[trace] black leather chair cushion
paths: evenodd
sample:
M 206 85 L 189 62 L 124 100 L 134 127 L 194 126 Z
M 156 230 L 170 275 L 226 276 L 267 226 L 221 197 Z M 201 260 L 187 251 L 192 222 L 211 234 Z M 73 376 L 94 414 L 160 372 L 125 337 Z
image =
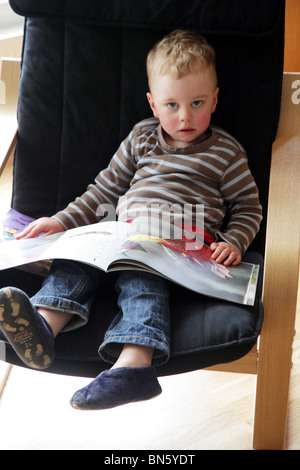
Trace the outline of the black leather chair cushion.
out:
M 233 134 L 247 149 L 250 166 L 259 187 L 261 200 L 266 216 L 271 147 L 276 133 L 279 113 L 283 62 L 284 14 L 284 0 L 254 0 L 249 2 L 210 0 L 191 0 L 182 9 L 182 2 L 171 0 L 121 0 L 92 0 L 82 1 L 53 0 L 47 3 L 36 0 L 9 0 L 13 9 L 26 17 L 18 113 L 19 135 L 15 156 L 13 197 L 12 204 L 15 209 L 34 217 L 54 214 L 83 192 L 99 171 L 106 166 L 121 140 L 127 136 L 135 122 L 152 115 L 145 96 L 147 89 L 145 62 L 147 53 L 156 41 L 175 28 L 198 29 L 216 49 L 220 91 L 219 102 L 212 121 Z M 158 369 L 160 374 L 168 374 L 233 360 L 243 356 L 254 344 L 261 328 L 263 313 L 260 295 L 254 307 L 244 307 L 199 296 L 175 285 L 171 296 L 172 316 L 172 357 L 168 364 Z M 92 376 L 107 366 L 98 358 L 97 350 L 105 330 L 116 311 L 116 299 L 113 290 L 113 275 L 109 275 L 103 290 L 95 300 L 91 320 L 88 325 L 80 330 L 59 335 L 57 339 L 57 359 L 50 370 L 65 373 Z M 38 288 L 41 279 L 15 270 L 0 272 L 0 285 L 16 284 L 31 294 Z M 265 222 L 251 250 L 255 261 L 261 263 L 264 250 L 265 228 Z M 15 364 L 18 360 L 10 348 L 6 346 L 6 360 Z

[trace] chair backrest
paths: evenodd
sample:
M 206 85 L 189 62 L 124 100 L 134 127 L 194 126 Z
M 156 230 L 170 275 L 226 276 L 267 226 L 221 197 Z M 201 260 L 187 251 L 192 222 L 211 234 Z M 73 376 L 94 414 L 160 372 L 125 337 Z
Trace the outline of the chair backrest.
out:
M 218 79 L 220 88 L 219 102 L 212 121 L 230 132 L 246 147 L 250 166 L 259 187 L 261 201 L 266 212 L 271 148 L 276 133 L 279 113 L 283 60 L 284 22 L 284 0 L 253 0 L 249 2 L 210 0 L 191 0 L 182 7 L 182 2 L 177 0 L 95 0 L 81 1 L 53 0 L 47 3 L 36 0 L 9 0 L 15 12 L 26 17 L 18 113 L 19 123 L 19 136 L 15 157 L 13 203 L 14 208 L 33 217 L 51 215 L 82 193 L 100 170 L 106 166 L 121 141 L 130 131 L 135 122 L 152 115 L 146 99 L 147 85 L 145 62 L 147 53 L 155 42 L 173 29 L 182 28 L 197 30 L 204 35 L 216 50 Z M 256 249 L 264 251 L 264 224 L 256 243 Z

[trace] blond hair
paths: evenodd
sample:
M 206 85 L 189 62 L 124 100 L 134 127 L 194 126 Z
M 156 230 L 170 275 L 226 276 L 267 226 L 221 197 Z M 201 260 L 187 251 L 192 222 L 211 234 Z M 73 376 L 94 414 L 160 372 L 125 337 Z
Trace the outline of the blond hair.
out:
M 147 71 L 149 83 L 150 84 L 154 68 L 156 73 L 163 75 L 170 73 L 177 79 L 181 78 L 190 73 L 211 67 L 215 74 L 216 59 L 214 50 L 200 34 L 196 32 L 181 30 L 177 30 L 172 32 L 165 37 L 154 46 L 149 53 L 147 59 Z

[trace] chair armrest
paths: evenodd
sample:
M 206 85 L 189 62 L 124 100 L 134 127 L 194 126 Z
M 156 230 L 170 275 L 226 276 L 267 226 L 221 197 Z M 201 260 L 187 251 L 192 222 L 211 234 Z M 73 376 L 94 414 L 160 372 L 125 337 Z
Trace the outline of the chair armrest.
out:
M 286 422 L 291 363 L 298 293 L 300 236 L 300 130 L 299 126 L 300 118 L 300 74 L 284 74 L 279 130 L 273 146 L 271 166 L 267 225 L 266 248 L 263 297 L 265 316 L 260 338 L 256 398 L 256 422 L 254 428 L 254 449 L 279 449 L 283 446 Z
M 17 123 L 13 122 L 8 124 L 7 121 L 5 123 L 1 120 L 2 116 L 0 116 L 0 177 L 1 177 L 9 158 L 13 151 L 17 141 Z
M 19 85 L 20 67 L 20 59 L 14 58 L 2 58 L 0 66 L 1 73 L 0 78 L 0 177 L 16 143 L 17 129 L 17 106 Z

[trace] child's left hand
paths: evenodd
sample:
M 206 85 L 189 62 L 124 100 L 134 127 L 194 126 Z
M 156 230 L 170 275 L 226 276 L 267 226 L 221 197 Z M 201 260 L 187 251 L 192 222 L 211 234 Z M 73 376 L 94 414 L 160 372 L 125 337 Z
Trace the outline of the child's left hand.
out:
M 241 261 L 241 256 L 237 249 L 233 246 L 226 242 L 215 242 L 210 245 L 210 247 L 213 252 L 211 258 L 221 265 L 221 262 L 224 266 L 228 266 L 232 265 L 234 266 L 238 265 Z

